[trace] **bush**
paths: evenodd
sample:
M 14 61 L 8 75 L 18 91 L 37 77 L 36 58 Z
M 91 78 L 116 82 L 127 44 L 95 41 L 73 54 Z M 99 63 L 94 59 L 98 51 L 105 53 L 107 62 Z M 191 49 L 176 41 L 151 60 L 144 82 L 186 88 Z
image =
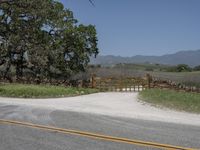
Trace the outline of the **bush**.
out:
M 193 70 L 187 65 L 185 64 L 179 64 L 179 66 L 178 64 L 176 68 L 177 72 L 189 72 Z
M 192 69 L 195 71 L 200 71 L 200 65 L 196 66 Z
M 179 65 L 171 67 L 170 67 L 166 70 L 169 72 L 191 72 L 192 71 L 192 67 L 191 69 L 188 65 L 184 64 L 179 64 Z

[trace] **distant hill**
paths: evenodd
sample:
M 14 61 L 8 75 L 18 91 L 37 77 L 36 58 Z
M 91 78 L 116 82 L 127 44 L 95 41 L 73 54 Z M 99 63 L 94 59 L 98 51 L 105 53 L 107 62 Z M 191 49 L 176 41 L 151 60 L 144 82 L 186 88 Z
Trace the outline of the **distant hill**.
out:
M 169 65 L 186 64 L 193 67 L 194 66 L 200 65 L 200 50 L 191 50 L 187 51 L 180 51 L 176 53 L 159 56 L 146 56 L 138 55 L 131 57 L 125 57 L 109 55 L 105 56 L 97 56 L 96 60 L 95 58 L 93 58 L 91 60 L 91 64 L 96 64 L 107 65 L 123 63 L 156 63 Z

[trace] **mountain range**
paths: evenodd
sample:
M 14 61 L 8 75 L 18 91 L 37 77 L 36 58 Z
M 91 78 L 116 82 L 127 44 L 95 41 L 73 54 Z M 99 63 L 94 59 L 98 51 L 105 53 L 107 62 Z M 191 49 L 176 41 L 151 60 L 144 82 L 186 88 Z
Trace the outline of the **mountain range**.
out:
M 123 63 L 155 63 L 169 65 L 186 64 L 192 67 L 199 65 L 200 65 L 200 49 L 198 50 L 196 50 L 180 51 L 173 54 L 168 54 L 160 56 L 150 56 L 138 55 L 130 57 L 126 57 L 109 55 L 103 56 L 101 55 L 96 58 L 91 58 L 91 62 L 89 63 L 94 64 L 109 65 Z

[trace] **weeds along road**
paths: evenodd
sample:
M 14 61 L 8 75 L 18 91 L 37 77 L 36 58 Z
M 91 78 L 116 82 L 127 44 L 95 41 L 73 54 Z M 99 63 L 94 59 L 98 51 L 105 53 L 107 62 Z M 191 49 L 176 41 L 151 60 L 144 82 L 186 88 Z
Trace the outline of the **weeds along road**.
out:
M 124 138 L 135 141 L 139 141 L 147 143 L 178 146 L 196 149 L 200 148 L 200 126 L 196 125 L 190 125 L 166 122 L 145 120 L 141 120 L 138 118 L 123 117 L 107 115 L 66 110 L 67 111 L 42 107 L 23 105 L 0 103 L 0 119 L 13 120 L 15 121 L 36 124 L 42 126 L 49 126 L 64 129 L 68 131 L 80 131 L 85 133 L 109 136 L 113 137 Z M 163 149 L 157 147 L 157 148 L 143 144 L 123 142 L 119 140 L 119 141 L 113 139 L 109 140 L 105 138 L 90 137 L 89 135 L 84 135 L 68 133 L 62 133 L 56 130 L 50 129 L 44 129 L 16 124 L 7 123 L 3 123 L 0 121 L 0 150 L 27 150 L 25 149 L 34 150 L 79 150 L 77 149 L 86 150 L 128 150 Z

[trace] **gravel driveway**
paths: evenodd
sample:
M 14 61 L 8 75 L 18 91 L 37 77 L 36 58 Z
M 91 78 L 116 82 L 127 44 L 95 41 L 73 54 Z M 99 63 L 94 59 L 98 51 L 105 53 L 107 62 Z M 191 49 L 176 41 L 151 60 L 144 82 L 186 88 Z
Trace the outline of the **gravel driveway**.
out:
M 43 99 L 28 99 L 10 98 L 6 98 L 0 97 L 0 104 L 19 105 L 23 105 L 44 108 L 62 110 L 80 112 L 90 113 L 97 114 L 112 116 L 121 117 L 133 118 L 147 120 L 167 122 L 193 125 L 200 126 L 200 114 L 192 114 L 184 112 L 179 112 L 171 110 L 164 108 L 158 108 L 150 105 L 144 102 L 139 101 L 137 97 L 138 93 L 129 92 L 125 93 L 115 92 L 111 92 L 107 93 L 99 93 L 74 97 L 61 98 Z

